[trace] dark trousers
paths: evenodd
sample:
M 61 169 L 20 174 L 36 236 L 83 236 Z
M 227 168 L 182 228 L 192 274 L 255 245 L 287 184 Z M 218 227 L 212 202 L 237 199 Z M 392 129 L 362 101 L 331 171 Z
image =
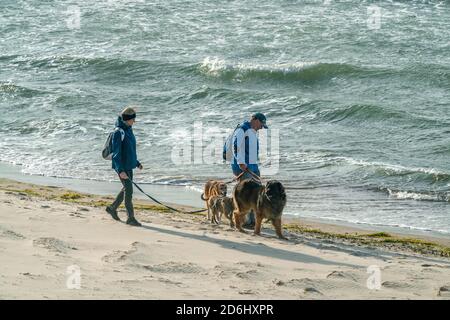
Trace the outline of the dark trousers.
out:
M 118 208 L 125 198 L 125 206 L 127 211 L 128 217 L 129 218 L 133 218 L 134 216 L 134 210 L 132 202 L 133 188 L 132 179 L 133 181 L 133 171 L 131 170 L 129 171 L 125 171 L 129 179 L 124 180 L 119 177 L 120 180 L 123 186 L 123 187 L 117 196 L 111 207 L 115 210 Z

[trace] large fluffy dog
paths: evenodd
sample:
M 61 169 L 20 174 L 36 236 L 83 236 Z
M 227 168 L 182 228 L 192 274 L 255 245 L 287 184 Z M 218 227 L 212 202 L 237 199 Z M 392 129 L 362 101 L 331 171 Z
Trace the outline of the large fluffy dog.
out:
M 210 208 L 212 212 L 212 218 L 210 222 L 220 224 L 222 215 L 224 215 L 230 222 L 230 227 L 234 227 L 233 216 L 234 206 L 233 199 L 229 197 L 223 196 L 214 196 L 209 199 L 208 203 Z
M 281 216 L 286 203 L 286 194 L 283 186 L 279 181 L 271 180 L 264 186 L 252 180 L 243 180 L 237 184 L 233 192 L 233 197 L 235 209 L 234 212 L 235 224 L 239 231 L 244 232 L 242 228 L 242 221 L 245 215 L 251 210 L 255 211 L 256 221 L 254 232 L 255 235 L 260 235 L 262 221 L 265 219 L 271 220 L 276 232 L 277 236 L 282 239 L 287 239 L 282 235 L 281 224 Z
M 209 203 L 209 199 L 214 196 L 226 196 L 227 192 L 227 186 L 225 183 L 218 181 L 212 180 L 210 180 L 205 184 L 204 191 L 201 196 L 201 199 L 205 201 L 208 210 L 207 213 L 207 220 L 211 220 L 210 208 Z

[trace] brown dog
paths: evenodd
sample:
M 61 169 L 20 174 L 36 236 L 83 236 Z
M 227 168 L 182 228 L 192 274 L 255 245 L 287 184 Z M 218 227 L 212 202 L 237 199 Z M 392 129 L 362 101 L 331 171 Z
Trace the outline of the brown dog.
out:
M 205 201 L 208 210 L 207 213 L 207 219 L 211 221 L 210 208 L 209 204 L 208 202 L 211 197 L 216 196 L 226 196 L 227 192 L 227 186 L 225 183 L 218 181 L 213 180 L 209 180 L 205 185 L 204 192 L 201 196 L 201 199 Z
M 233 197 L 235 209 L 234 212 L 235 224 L 239 231 L 245 232 L 242 228 L 242 218 L 251 210 L 255 211 L 256 219 L 254 234 L 256 235 L 260 235 L 262 221 L 265 218 L 271 221 L 275 229 L 277 236 L 282 239 L 287 239 L 282 235 L 281 224 L 281 216 L 286 203 L 286 194 L 283 186 L 279 181 L 271 180 L 264 186 L 252 180 L 243 180 L 237 184 L 233 192 Z
M 212 218 L 210 222 L 220 224 L 222 215 L 225 215 L 230 222 L 230 227 L 234 227 L 233 216 L 234 206 L 233 199 L 229 197 L 223 196 L 213 196 L 208 200 L 212 213 Z

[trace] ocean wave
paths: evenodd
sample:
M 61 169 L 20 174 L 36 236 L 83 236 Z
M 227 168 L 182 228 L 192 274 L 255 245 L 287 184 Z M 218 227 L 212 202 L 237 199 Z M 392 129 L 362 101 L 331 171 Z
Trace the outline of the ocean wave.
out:
M 421 192 L 411 191 L 393 190 L 389 188 L 383 188 L 380 190 L 387 192 L 391 198 L 403 200 L 429 201 L 446 202 L 450 202 L 450 194 L 443 192 Z
M 404 114 L 400 112 L 394 111 L 389 110 L 380 106 L 372 105 L 355 104 L 355 105 L 346 106 L 342 108 L 337 108 L 330 110 L 323 111 L 318 113 L 317 118 L 331 123 L 344 121 L 345 120 L 369 121 L 374 120 L 385 120 L 395 118 L 403 118 Z
M 374 170 L 375 175 L 380 176 L 384 178 L 388 177 L 403 176 L 415 176 L 415 182 L 440 183 L 450 182 L 450 173 L 446 172 L 440 171 L 434 168 L 410 167 L 400 165 L 396 165 L 380 162 L 375 162 L 360 160 L 356 160 L 352 158 L 344 157 L 338 157 L 343 161 L 349 164 L 361 167 L 368 167 Z
M 194 191 L 198 193 L 203 193 L 203 189 L 201 187 L 197 186 L 189 185 L 191 186 L 186 186 L 186 189 Z
M 41 69 L 48 70 L 55 69 L 59 71 L 72 72 L 86 72 L 90 73 L 97 78 L 105 74 L 115 76 L 110 78 L 120 80 L 120 77 L 132 76 L 136 80 L 145 79 L 151 74 L 166 72 L 171 69 L 181 72 L 186 65 L 180 65 L 176 63 L 167 63 L 154 60 L 142 60 L 128 59 L 120 57 L 84 57 L 65 55 L 53 56 L 43 57 L 38 59 L 25 57 L 21 57 L 13 62 L 17 67 L 25 69 Z
M 312 109 L 304 108 L 298 112 L 305 119 L 313 123 L 317 122 L 336 123 L 341 123 L 359 124 L 381 122 L 395 122 L 396 126 L 400 122 L 409 127 L 414 127 L 423 129 L 441 127 L 445 128 L 449 126 L 450 123 L 444 119 L 433 119 L 417 114 L 395 110 L 391 110 L 388 106 L 384 106 L 367 104 L 354 104 L 330 109 L 322 109 L 316 110 L 321 106 L 312 105 Z
M 16 58 L 20 56 L 16 55 L 2 55 L 4 56 L 0 56 L 0 62 L 3 61 L 8 61 L 16 59 Z
M 305 62 L 286 64 L 264 64 L 242 63 L 229 63 L 222 59 L 206 57 L 198 66 L 198 68 L 202 74 L 213 77 L 231 80 L 235 79 L 240 80 L 252 79 L 273 80 L 302 81 L 306 82 L 326 79 L 330 79 L 334 77 L 348 75 L 362 75 L 367 76 L 378 73 L 383 70 L 367 68 L 344 63 Z
M 51 56 L 44 58 L 26 61 L 30 66 L 40 68 L 56 68 L 68 70 L 71 70 L 88 66 L 92 66 L 104 70 L 118 70 L 126 68 L 131 68 L 131 69 L 148 66 L 150 62 L 149 61 L 133 60 L 116 58 L 100 57 L 91 58 L 89 57 L 65 56 Z
M 2 83 L 0 81 L 0 95 L 4 94 L 19 97 L 30 98 L 39 95 L 45 94 L 45 92 L 43 91 L 38 90 L 29 88 L 11 83 L 6 82 Z
M 409 176 L 414 177 L 414 182 L 439 183 L 444 184 L 450 182 L 450 173 L 433 168 L 417 167 L 411 167 L 400 165 L 391 164 L 383 162 L 371 161 L 355 159 L 350 157 L 341 156 L 328 152 L 313 151 L 315 152 L 298 152 L 282 155 L 282 159 L 284 159 L 291 164 L 303 164 L 310 165 L 316 169 L 331 166 L 351 166 L 363 169 L 365 172 L 370 173 L 376 177 L 383 178 Z

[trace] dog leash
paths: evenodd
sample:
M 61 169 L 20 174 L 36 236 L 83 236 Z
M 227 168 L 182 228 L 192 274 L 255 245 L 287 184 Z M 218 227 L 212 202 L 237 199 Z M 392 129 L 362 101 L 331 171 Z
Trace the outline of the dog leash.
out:
M 239 180 L 239 178 L 246 172 L 242 172 L 237 176 L 235 177 L 231 180 L 223 183 L 225 184 L 229 184 L 235 181 Z
M 248 169 L 246 169 L 246 172 L 250 173 L 252 175 L 254 179 L 258 181 L 262 184 L 263 184 L 263 182 L 261 178 L 253 172 Z
M 155 202 L 173 211 L 181 213 L 189 214 L 203 212 L 209 210 L 207 209 L 198 210 L 192 211 L 182 211 L 164 204 L 148 194 L 136 183 L 133 180 L 132 182 L 136 187 L 136 188 L 149 198 Z
M 203 212 L 208 210 L 209 209 L 204 209 L 192 211 L 182 211 L 164 204 L 145 192 L 139 185 L 132 180 L 131 180 L 133 184 L 134 184 L 136 188 L 149 198 L 155 202 L 171 210 L 176 212 L 188 214 L 197 213 Z M 231 180 L 223 183 L 227 184 L 231 183 L 239 179 L 245 172 L 244 171 L 241 173 Z M 250 170 L 249 172 L 253 174 Z

